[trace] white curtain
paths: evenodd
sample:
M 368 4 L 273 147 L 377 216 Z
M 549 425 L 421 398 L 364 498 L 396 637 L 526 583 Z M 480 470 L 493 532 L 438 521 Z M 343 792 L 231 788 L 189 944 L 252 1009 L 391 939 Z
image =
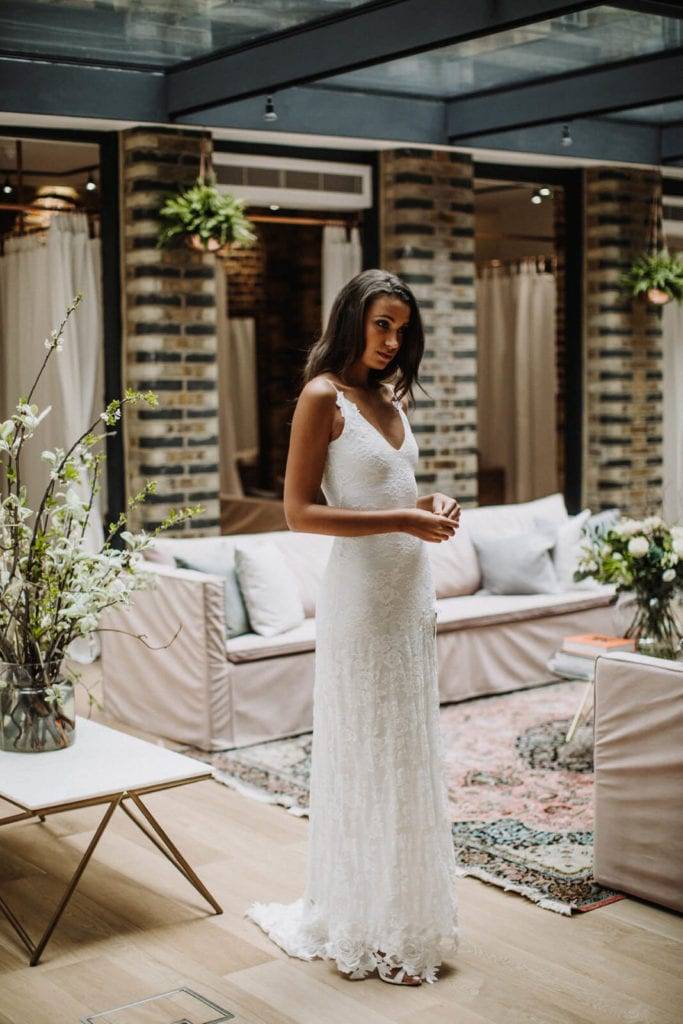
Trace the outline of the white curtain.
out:
M 221 495 L 240 496 L 244 494 L 237 460 L 252 461 L 257 458 L 259 450 L 257 364 L 255 321 L 252 317 L 229 317 L 229 301 L 225 269 L 217 261 L 216 278 L 218 358 L 220 484 Z
M 506 266 L 482 268 L 477 280 L 478 446 L 482 468 L 503 467 L 505 471 L 505 502 L 527 501 L 555 491 L 557 487 L 556 396 L 557 388 L 555 322 L 556 283 L 553 274 L 538 270 L 534 260 Z
M 347 241 L 347 230 L 344 226 L 324 225 L 322 237 L 322 293 L 321 297 L 322 315 L 322 328 L 325 328 L 333 302 L 341 288 L 362 270 L 362 253 L 359 229 L 355 226 L 351 230 Z
M 58 326 L 77 291 L 84 296 L 65 329 L 62 351 L 52 353 L 31 401 L 42 411 L 47 405 L 52 408 L 26 445 L 21 467 L 22 480 L 26 484 L 29 507 L 36 511 L 49 480 L 49 465 L 39 457 L 43 449 L 59 447 L 67 451 L 104 409 L 100 239 L 90 239 L 85 214 L 55 215 L 46 233 L 6 239 L 0 267 L 0 419 L 12 414 L 21 393 L 26 395 L 47 353 L 44 343 L 52 328 Z M 98 550 L 104 542 L 102 515 L 105 481 L 100 479 L 102 490 L 95 497 L 82 545 L 89 553 Z M 74 486 L 81 497 L 90 497 L 86 473 Z M 93 656 L 99 639 L 96 635 L 89 647 Z M 94 451 L 105 451 L 103 441 Z
M 683 305 L 672 301 L 662 308 L 663 343 L 663 517 L 667 523 L 683 523 Z

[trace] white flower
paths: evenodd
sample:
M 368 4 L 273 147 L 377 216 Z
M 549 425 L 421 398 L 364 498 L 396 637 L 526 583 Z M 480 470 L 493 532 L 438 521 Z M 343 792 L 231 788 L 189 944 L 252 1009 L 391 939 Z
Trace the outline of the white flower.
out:
M 659 527 L 664 526 L 664 522 L 662 518 L 657 515 L 646 517 L 643 521 L 643 529 L 646 531 L 651 531 Z
M 649 548 L 649 541 L 644 537 L 635 536 L 628 542 L 628 550 L 631 555 L 635 557 L 642 557 L 648 554 Z
M 613 528 L 614 532 L 623 537 L 631 536 L 642 531 L 642 523 L 639 522 L 630 518 L 622 518 Z
M 676 577 L 676 571 L 672 568 L 668 568 L 670 569 L 665 570 L 661 577 L 664 582 L 669 582 L 673 581 Z

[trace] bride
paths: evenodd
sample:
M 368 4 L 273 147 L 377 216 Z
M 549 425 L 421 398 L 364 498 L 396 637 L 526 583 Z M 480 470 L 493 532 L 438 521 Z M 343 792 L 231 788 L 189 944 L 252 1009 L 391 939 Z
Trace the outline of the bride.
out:
M 406 414 L 406 396 L 411 396 L 425 345 L 421 318 L 414 294 L 397 276 L 375 268 L 356 275 L 337 295 L 325 331 L 309 352 L 293 417 L 284 488 L 284 511 L 291 530 L 335 535 L 316 601 L 316 645 L 306 892 L 293 903 L 253 903 L 245 913 L 292 957 L 329 959 L 354 981 L 375 973 L 389 983 L 414 985 L 436 981 L 438 966 L 459 947 L 454 855 L 444 773 L 436 657 L 436 599 L 426 544 L 448 541 L 458 528 L 460 509 L 457 500 L 440 493 L 418 497 L 415 473 L 419 451 Z M 316 502 L 321 486 L 327 505 Z

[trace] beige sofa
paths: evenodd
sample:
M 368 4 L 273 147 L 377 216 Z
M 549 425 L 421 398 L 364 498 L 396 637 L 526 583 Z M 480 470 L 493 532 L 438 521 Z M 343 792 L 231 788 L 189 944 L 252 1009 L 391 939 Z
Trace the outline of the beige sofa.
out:
M 683 703 L 683 661 L 671 661 L 625 652 L 615 652 L 597 657 L 594 696 L 595 815 L 593 875 L 598 883 L 683 912 Z
M 202 538 L 157 538 L 144 568 L 155 575 L 154 587 L 134 593 L 130 608 L 109 609 L 102 620 L 102 658 L 105 708 L 117 720 L 175 741 L 210 750 L 227 749 L 311 730 L 315 639 L 315 596 L 333 537 L 276 530 L 269 533 Z M 533 513 L 561 522 L 568 518 L 562 495 L 558 494 L 530 503 L 462 510 L 460 527 L 454 538 L 439 544 L 428 544 L 437 596 L 437 644 L 441 701 L 448 702 L 541 684 L 555 678 L 545 663 L 565 635 L 593 631 L 614 633 L 615 588 L 596 584 L 593 590 L 569 589 L 560 593 L 504 596 L 483 592 L 480 568 L 471 537 L 478 530 L 505 532 L 532 528 Z M 224 582 L 222 577 L 174 567 L 174 554 L 192 561 L 192 554 L 218 552 L 241 541 L 258 544 L 266 538 L 276 543 L 296 578 L 307 619 L 300 625 L 272 638 L 249 633 L 226 641 L 224 619 Z M 108 629 L 143 635 L 149 647 L 132 637 Z M 182 631 L 170 646 L 166 646 L 179 625 Z

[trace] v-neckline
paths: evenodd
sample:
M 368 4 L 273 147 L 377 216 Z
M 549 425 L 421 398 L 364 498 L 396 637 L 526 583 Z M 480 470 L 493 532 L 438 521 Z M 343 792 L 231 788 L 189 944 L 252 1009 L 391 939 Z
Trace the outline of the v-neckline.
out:
M 372 423 L 364 415 L 357 404 L 342 391 L 337 387 L 337 391 L 355 408 L 357 413 L 368 425 L 372 429 L 380 436 L 391 449 L 397 453 L 401 452 L 406 443 L 408 434 L 406 424 L 400 405 L 395 398 L 390 401 L 392 405 L 396 404 L 396 407 L 403 426 L 403 439 L 401 444 L 398 448 Z

